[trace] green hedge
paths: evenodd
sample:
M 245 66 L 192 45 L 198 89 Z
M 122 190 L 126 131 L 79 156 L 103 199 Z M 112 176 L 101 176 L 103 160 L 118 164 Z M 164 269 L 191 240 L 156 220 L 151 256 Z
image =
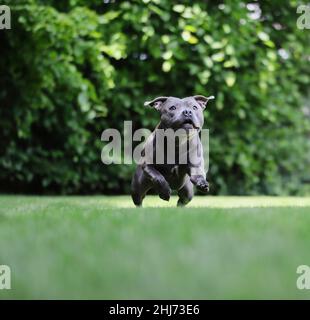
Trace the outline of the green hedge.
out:
M 301 188 L 301 178 L 309 176 L 309 120 L 303 111 L 306 107 L 310 73 L 309 54 L 309 31 L 296 29 L 296 1 L 260 1 L 260 9 L 244 1 L 228 1 L 219 5 L 215 2 L 204 2 L 156 0 L 110 2 L 78 0 L 57 1 L 5 0 L 1 4 L 9 4 L 12 12 L 12 30 L 0 31 L 1 48 L 0 71 L 0 124 L 2 132 L 0 143 L 0 178 L 1 192 L 74 193 L 121 193 L 129 191 L 131 176 L 134 166 L 123 165 L 105 166 L 100 162 L 100 154 L 103 144 L 99 139 L 104 128 L 123 128 L 123 120 L 133 120 L 135 127 L 153 128 L 158 120 L 158 113 L 143 107 L 143 101 L 161 95 L 185 96 L 195 94 L 216 95 L 215 102 L 210 103 L 205 113 L 206 127 L 210 129 L 210 166 L 209 177 L 213 193 L 253 194 L 261 192 L 269 194 L 297 193 Z

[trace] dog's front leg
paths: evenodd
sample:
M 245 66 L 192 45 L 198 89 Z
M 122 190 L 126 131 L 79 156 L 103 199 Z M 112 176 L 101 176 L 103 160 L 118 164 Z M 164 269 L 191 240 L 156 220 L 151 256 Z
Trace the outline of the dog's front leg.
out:
M 205 171 L 195 167 L 192 168 L 190 168 L 189 173 L 191 182 L 202 192 L 207 193 L 205 192 L 209 192 L 209 184 L 206 179 L 206 176 Z
M 158 192 L 160 198 L 164 200 L 169 201 L 171 193 L 171 190 L 169 185 L 167 181 L 162 174 L 151 165 L 147 164 L 143 165 L 143 170 L 148 177 L 155 186 Z

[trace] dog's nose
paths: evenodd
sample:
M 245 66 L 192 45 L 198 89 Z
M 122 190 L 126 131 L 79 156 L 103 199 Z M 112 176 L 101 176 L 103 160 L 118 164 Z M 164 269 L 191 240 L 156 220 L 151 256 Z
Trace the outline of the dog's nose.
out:
M 189 117 L 192 116 L 192 111 L 190 110 L 183 110 L 183 114 L 185 117 Z

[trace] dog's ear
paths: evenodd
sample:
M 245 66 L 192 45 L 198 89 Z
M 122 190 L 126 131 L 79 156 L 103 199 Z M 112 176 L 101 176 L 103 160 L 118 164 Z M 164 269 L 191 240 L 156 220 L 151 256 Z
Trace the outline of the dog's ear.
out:
M 215 99 L 215 97 L 213 96 L 206 97 L 201 95 L 195 95 L 193 98 L 196 100 L 203 110 L 206 106 L 209 100 Z
M 169 97 L 158 97 L 156 98 L 151 101 L 146 101 L 144 104 L 144 106 L 149 106 L 155 108 L 156 110 L 160 110 L 160 109 L 162 105 L 168 98 Z

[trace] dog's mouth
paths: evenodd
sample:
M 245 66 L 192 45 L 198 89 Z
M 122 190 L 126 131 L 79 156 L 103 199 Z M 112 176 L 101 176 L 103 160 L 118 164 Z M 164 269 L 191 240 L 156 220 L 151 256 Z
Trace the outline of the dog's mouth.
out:
M 191 119 L 186 119 L 183 123 L 183 125 L 182 123 L 183 128 L 188 129 L 199 129 L 194 123 Z

